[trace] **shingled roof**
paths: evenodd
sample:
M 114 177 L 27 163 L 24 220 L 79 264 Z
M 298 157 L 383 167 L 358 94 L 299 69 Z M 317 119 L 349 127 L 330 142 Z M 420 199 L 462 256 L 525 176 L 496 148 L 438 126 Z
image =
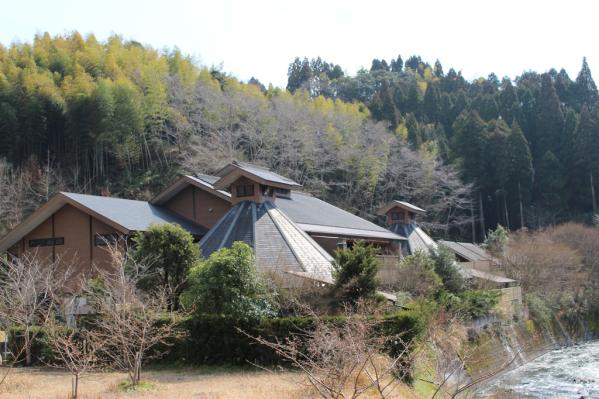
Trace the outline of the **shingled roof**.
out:
M 223 189 L 228 187 L 228 185 L 241 176 L 249 177 L 263 184 L 290 189 L 296 187 L 300 187 L 302 185 L 286 177 L 280 175 L 267 168 L 237 161 L 234 161 L 227 165 L 216 174 L 221 178 L 213 183 L 214 187 L 218 189 Z
M 276 205 L 292 220 L 304 231 L 312 233 L 326 234 L 344 236 L 353 236 L 367 238 L 377 238 L 389 240 L 401 240 L 405 238 L 360 217 L 335 206 L 310 195 L 292 190 L 290 198 L 281 197 L 276 199 Z
M 38 226 L 45 220 L 64 206 L 68 204 L 101 220 L 118 230 L 126 234 L 138 231 L 146 231 L 154 224 L 176 223 L 191 233 L 198 236 L 204 235 L 207 231 L 204 227 L 198 225 L 162 207 L 153 205 L 145 201 L 141 201 L 65 192 L 61 192 L 33 213 L 18 226 L 0 240 L 0 252 L 5 251 Z
M 230 247 L 234 241 L 243 241 L 254 249 L 258 271 L 266 273 L 274 273 L 284 276 L 293 275 L 329 283 L 333 283 L 332 272 L 332 257 L 323 249 L 295 223 L 276 205 L 268 201 L 260 204 L 248 201 L 244 201 L 230 209 L 199 243 L 205 257 L 224 247 Z
M 435 241 L 419 227 L 415 224 L 410 224 L 396 223 L 391 226 L 390 230 L 397 234 L 402 235 L 408 239 L 402 244 L 402 253 L 409 255 L 411 255 L 418 251 L 422 251 L 426 253 L 437 248 L 437 245 Z

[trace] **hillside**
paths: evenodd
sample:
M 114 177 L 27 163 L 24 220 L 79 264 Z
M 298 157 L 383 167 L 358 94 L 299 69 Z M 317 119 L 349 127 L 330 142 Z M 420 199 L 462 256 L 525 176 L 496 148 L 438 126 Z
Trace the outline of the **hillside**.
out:
M 513 81 L 492 75 L 469 82 L 452 68 L 446 74 L 438 61 L 432 66 L 418 58 L 372 61 L 372 68 L 346 77 L 341 67 L 319 60 L 296 60 L 290 65 L 288 90 L 265 86 L 253 79 L 246 84 L 217 69 L 202 67 L 176 49 L 161 51 L 113 35 L 105 43 L 76 32 L 67 36 L 37 35 L 32 42 L 0 47 L 0 185 L 0 231 L 11 227 L 58 190 L 119 195 L 123 197 L 148 198 L 179 173 L 210 173 L 234 158 L 265 165 L 304 184 L 305 190 L 373 221 L 376 206 L 391 199 L 405 199 L 428 210 L 425 225 L 437 236 L 482 240 L 485 231 L 499 224 L 515 229 L 525 226 L 533 228 L 566 220 L 587 220 L 595 210 L 594 187 L 599 166 L 599 114 L 597 91 L 586 62 L 574 82 L 564 71 L 527 72 Z
M 495 74 L 469 81 L 453 68 L 446 73 L 438 59 L 432 66 L 417 56 L 410 57 L 405 61 L 399 56 L 390 61 L 374 59 L 370 70 L 361 70 L 354 76 L 343 76 L 342 67 L 317 59 L 309 60 L 296 58 L 289 68 L 287 88 L 291 91 L 305 90 L 314 96 L 321 95 L 346 101 L 360 101 L 367 105 L 374 120 L 384 121 L 397 135 L 404 138 L 412 148 L 435 147 L 443 161 L 459 168 L 464 181 L 474 185 L 474 199 L 479 221 L 478 236 L 490 226 L 498 224 L 513 228 L 542 226 L 572 219 L 587 220 L 589 213 L 596 212 L 595 188 L 599 166 L 599 96 L 586 59 L 575 81 L 565 71 L 552 69 L 544 73 L 527 71 L 513 81 L 508 78 L 499 79 Z
M 161 52 L 115 36 L 102 43 L 92 37 L 74 33 L 68 37 L 43 35 L 34 37 L 33 43 L 14 44 L 9 48 L 0 47 L 0 157 L 5 159 L 0 165 L 0 220 L 8 229 L 58 190 L 110 194 L 126 197 L 148 198 L 180 172 L 198 173 L 213 172 L 234 158 L 264 164 L 303 184 L 305 189 L 329 201 L 370 218 L 379 204 L 393 198 L 405 198 L 428 209 L 430 225 L 445 233 L 451 227 L 462 228 L 470 216 L 462 211 L 467 208 L 469 188 L 461 182 L 454 168 L 442 164 L 433 150 L 412 151 L 402 138 L 372 119 L 368 108 L 359 102 L 350 103 L 321 96 L 311 97 L 301 91 L 294 94 L 277 88 L 243 83 L 219 71 L 198 66 L 176 50 Z

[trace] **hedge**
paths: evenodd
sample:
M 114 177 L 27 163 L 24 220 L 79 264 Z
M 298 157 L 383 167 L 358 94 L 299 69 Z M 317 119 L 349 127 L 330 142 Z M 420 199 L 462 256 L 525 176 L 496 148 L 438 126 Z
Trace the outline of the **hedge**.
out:
M 264 319 L 258 322 L 241 321 L 217 315 L 203 315 L 187 319 L 183 323 L 183 327 L 188 333 L 186 337 L 175 342 L 162 362 L 192 365 L 245 365 L 249 362 L 264 365 L 275 365 L 283 362 L 272 349 L 258 343 L 238 330 L 239 329 L 251 336 L 259 336 L 272 340 L 282 340 L 286 337 L 314 328 L 317 319 L 310 317 L 293 317 Z M 408 342 L 424 331 L 425 324 L 419 316 L 414 312 L 404 310 L 384 317 L 380 325 L 381 333 L 388 335 L 400 334 L 403 341 Z M 344 317 L 340 316 L 325 317 L 325 320 L 335 323 L 344 323 Z M 389 350 L 396 353 L 404 348 L 398 346 Z
M 309 317 L 293 317 L 264 319 L 260 321 L 241 321 L 226 317 L 214 315 L 203 315 L 186 318 L 181 321 L 181 327 L 187 334 L 183 337 L 171 342 L 171 346 L 163 349 L 166 354 L 163 358 L 152 362 L 163 364 L 190 365 L 248 365 L 248 362 L 264 365 L 282 364 L 283 360 L 276 355 L 273 350 L 256 342 L 239 331 L 239 329 L 252 336 L 259 336 L 269 339 L 282 339 L 296 333 L 314 328 L 317 319 Z M 381 333 L 388 335 L 401 334 L 403 342 L 408 342 L 423 332 L 425 327 L 422 318 L 414 311 L 403 310 L 399 312 L 385 316 L 379 326 Z M 32 349 L 32 361 L 34 365 L 42 365 L 52 362 L 52 350 L 44 328 L 35 327 L 36 333 Z M 22 344 L 22 329 L 18 328 L 9 329 L 10 350 L 17 354 Z M 324 319 L 334 323 L 344 323 L 344 316 L 331 316 Z M 403 349 L 400 345 L 389 350 L 395 352 Z

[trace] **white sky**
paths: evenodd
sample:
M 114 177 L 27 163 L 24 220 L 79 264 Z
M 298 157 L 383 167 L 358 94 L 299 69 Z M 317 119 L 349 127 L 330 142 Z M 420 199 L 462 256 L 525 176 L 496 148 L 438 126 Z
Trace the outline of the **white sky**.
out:
M 564 67 L 573 80 L 580 69 L 582 57 L 586 55 L 595 78 L 599 79 L 599 4 L 592 0 L 543 1 L 521 0 L 424 1 L 376 0 L 363 1 L 265 0 L 186 0 L 77 0 L 0 0 L 0 43 L 7 45 L 14 41 L 31 41 L 35 33 L 49 32 L 55 34 L 77 30 L 84 34 L 93 32 L 102 41 L 113 32 L 157 48 L 178 46 L 183 52 L 194 56 L 204 65 L 223 65 L 224 70 L 243 80 L 254 76 L 264 83 L 285 86 L 287 66 L 296 56 L 321 57 L 325 60 L 340 64 L 347 73 L 354 74 L 361 66 L 369 67 L 373 58 L 391 59 L 401 54 L 404 60 L 415 53 L 432 64 L 438 57 L 446 71 L 451 67 L 461 71 L 468 80 L 494 72 L 500 77 L 507 76 L 514 77 L 526 70 L 544 71 Z

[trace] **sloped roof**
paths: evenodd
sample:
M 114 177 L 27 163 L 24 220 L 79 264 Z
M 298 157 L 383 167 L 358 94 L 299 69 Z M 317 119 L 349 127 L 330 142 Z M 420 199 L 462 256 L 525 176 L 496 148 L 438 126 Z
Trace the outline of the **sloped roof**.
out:
M 464 265 L 458 265 L 461 274 L 466 278 L 476 278 L 489 281 L 500 284 L 510 284 L 517 283 L 517 281 L 513 279 L 507 277 L 501 276 L 473 268 L 462 266 Z
M 415 213 L 422 214 L 427 212 L 423 209 L 407 202 L 397 200 L 393 200 L 376 210 L 377 215 L 384 215 L 392 209 L 398 207 L 409 211 Z
M 263 184 L 267 184 L 277 187 L 291 188 L 296 187 L 300 187 L 302 185 L 286 177 L 280 175 L 267 168 L 237 161 L 234 161 L 222 168 L 217 174 L 220 178 L 212 184 L 218 189 L 221 189 L 225 188 L 240 176 L 244 176 L 252 178 Z
M 401 240 L 405 238 L 362 218 L 308 194 L 292 191 L 290 198 L 286 198 L 280 197 L 276 199 L 276 206 L 280 208 L 290 219 L 306 232 L 344 236 L 353 236 L 367 238 L 379 238 L 389 240 Z
M 225 247 L 229 247 L 236 241 L 242 241 L 253 247 L 256 259 L 257 269 L 261 272 L 283 274 L 287 273 L 328 283 L 332 283 L 332 257 L 298 226 L 278 207 L 270 202 L 259 204 L 245 200 L 231 208 L 208 233 L 199 243 L 203 256 L 207 257 L 214 252 Z
M 465 242 L 460 242 L 446 241 L 440 240 L 439 243 L 446 246 L 459 256 L 466 259 L 471 262 L 480 261 L 490 261 L 495 263 L 499 263 L 497 259 L 480 247 L 474 244 Z
M 182 176 L 169 186 L 153 198 L 150 202 L 155 205 L 163 205 L 180 192 L 190 185 L 199 188 L 227 201 L 231 202 L 231 195 L 229 192 L 222 190 L 217 190 L 213 185 L 215 181 L 219 180 L 219 177 L 201 174 L 196 176 L 186 175 Z
M 176 223 L 194 235 L 202 235 L 206 233 L 206 229 L 185 219 L 166 209 L 149 203 L 145 201 L 140 201 L 65 192 L 61 192 L 33 213 L 18 226 L 0 240 L 0 251 L 4 251 L 11 247 L 23 237 L 32 231 L 49 217 L 67 204 L 71 205 L 103 221 L 117 230 L 126 234 L 136 231 L 147 231 L 152 224 Z
M 397 234 L 401 235 L 407 238 L 407 244 L 402 248 L 402 252 L 404 251 L 409 255 L 413 254 L 418 251 L 422 251 L 426 253 L 433 249 L 437 249 L 437 245 L 435 241 L 419 227 L 415 224 L 410 224 L 396 223 L 391 226 L 390 230 Z
M 204 234 L 208 231 L 199 225 L 192 223 L 186 219 L 167 209 L 159 206 L 153 205 L 146 201 L 142 201 L 90 195 L 70 193 L 61 193 L 89 209 L 94 211 L 131 231 L 147 231 L 151 225 L 155 224 L 176 223 L 193 234 L 200 235 Z

